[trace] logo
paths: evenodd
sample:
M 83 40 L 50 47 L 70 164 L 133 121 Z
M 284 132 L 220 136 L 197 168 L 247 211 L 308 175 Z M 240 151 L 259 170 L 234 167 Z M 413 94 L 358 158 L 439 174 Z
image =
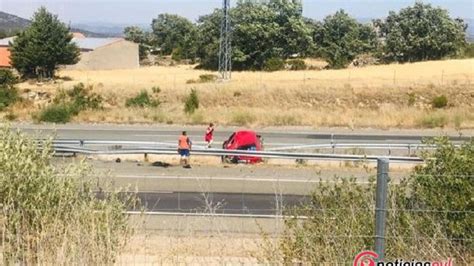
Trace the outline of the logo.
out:
M 363 251 L 361 252 L 355 256 L 353 264 L 353 266 L 375 266 L 376 264 L 375 260 L 379 257 L 378 254 L 372 251 Z
M 443 261 L 420 261 L 413 259 L 411 261 L 407 261 L 402 259 L 397 259 L 393 261 L 378 261 L 379 256 L 376 252 L 370 251 L 362 251 L 356 255 L 353 262 L 353 266 L 453 266 L 453 262 L 452 258 L 448 258 L 447 260 Z

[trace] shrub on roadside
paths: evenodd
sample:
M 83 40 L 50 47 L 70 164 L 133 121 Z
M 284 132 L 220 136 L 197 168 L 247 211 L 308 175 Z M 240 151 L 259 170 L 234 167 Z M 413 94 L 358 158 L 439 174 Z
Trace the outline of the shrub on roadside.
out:
M 279 126 L 292 126 L 301 125 L 301 119 L 296 117 L 296 116 L 288 114 L 278 114 L 273 117 L 272 125 Z
M 125 103 L 126 107 L 140 107 L 138 108 L 152 107 L 154 108 L 159 106 L 160 105 L 160 101 L 150 96 L 146 90 L 142 90 L 139 94 L 134 97 L 127 99 Z
M 446 96 L 444 95 L 443 95 L 435 97 L 432 101 L 432 107 L 438 109 L 446 107 L 448 103 L 448 100 Z
M 4 85 L 0 85 L 0 111 L 10 106 L 14 103 L 19 99 L 18 93 L 16 88 L 12 86 L 12 87 Z
M 275 71 L 283 70 L 285 67 L 285 62 L 283 59 L 279 58 L 270 58 L 270 59 L 266 61 L 264 67 L 264 71 L 272 72 Z
M 425 163 L 416 167 L 414 172 L 407 182 L 411 191 L 409 199 L 405 202 L 406 208 L 435 210 L 433 213 L 433 218 L 440 223 L 447 236 L 453 243 L 469 250 L 474 250 L 474 243 L 472 236 L 474 225 L 474 214 L 471 212 L 474 208 L 474 139 L 466 142 L 457 147 L 446 137 L 436 138 L 424 142 L 425 144 L 434 145 L 438 148 L 433 152 L 424 152 L 422 155 Z
M 92 92 L 92 86 L 86 87 L 82 82 L 73 87 L 73 89 L 68 91 L 63 90 L 59 91 L 55 98 L 53 100 L 53 104 L 41 110 L 39 115 L 37 116 L 39 121 L 57 123 L 66 123 L 70 121 L 72 117 L 78 115 L 81 111 L 88 110 L 94 110 L 101 109 L 103 100 L 102 96 Z
M 186 114 L 193 114 L 199 107 L 199 98 L 196 90 L 194 89 L 193 88 L 187 98 L 185 100 L 185 105 L 184 110 Z
M 86 179 L 91 173 L 85 165 L 71 165 L 64 167 L 54 167 L 51 162 L 53 153 L 50 142 L 43 143 L 40 151 L 36 142 L 22 134 L 4 127 L 0 132 L 0 204 L 2 211 L 0 218 L 0 230 L 2 234 L 1 251 L 2 263 L 8 265 L 113 265 L 131 233 L 127 216 L 124 212 L 132 199 L 128 196 L 123 197 L 114 192 L 105 194 L 101 199 L 97 199 L 93 182 Z
M 412 92 L 410 93 L 408 93 L 408 106 L 414 106 L 416 102 L 416 94 Z
M 423 155 L 424 163 L 416 168 L 411 175 L 397 184 L 393 183 L 389 184 L 385 239 L 385 256 L 388 260 L 403 257 L 412 257 L 421 260 L 431 260 L 452 257 L 460 264 L 469 264 L 474 246 L 472 240 L 472 230 L 474 223 L 472 216 L 474 181 L 474 141 L 467 142 L 460 147 L 455 146 L 446 138 L 427 142 L 436 145 L 436 151 Z M 314 190 L 309 200 L 298 207 L 286 210 L 286 214 L 293 218 L 285 218 L 285 227 L 277 246 L 272 245 L 268 239 L 263 247 L 263 255 L 266 261 L 272 264 L 339 264 L 343 265 L 353 261 L 355 255 L 362 250 L 374 250 L 374 235 L 375 183 L 372 177 L 369 184 L 359 184 L 356 178 L 337 178 L 326 182 L 321 182 Z M 298 218 L 304 215 L 305 219 Z
M 88 109 L 96 110 L 102 108 L 102 104 L 103 100 L 102 96 L 92 92 L 92 86 L 87 87 L 82 83 L 78 83 L 80 84 L 74 86 L 72 90 L 66 92 L 68 97 L 70 98 L 65 101 L 69 100 L 72 104 L 73 112 L 77 115 L 81 111 Z
M 307 69 L 307 66 L 304 60 L 298 59 L 294 59 L 292 60 L 288 60 L 287 63 L 289 65 L 289 69 L 294 71 L 305 70 Z
M 255 122 L 256 121 L 256 117 L 251 113 L 246 111 L 238 111 L 233 114 L 231 119 L 231 123 L 238 126 L 246 126 L 251 124 Z
M 58 123 L 62 123 L 62 124 L 70 122 L 71 118 L 75 115 L 73 115 L 73 111 L 71 107 L 64 104 L 53 104 L 41 110 L 38 119 L 43 122 Z
M 418 124 L 425 128 L 435 128 L 439 127 L 442 128 L 447 125 L 448 121 L 447 117 L 444 114 L 432 113 L 421 118 L 421 119 Z

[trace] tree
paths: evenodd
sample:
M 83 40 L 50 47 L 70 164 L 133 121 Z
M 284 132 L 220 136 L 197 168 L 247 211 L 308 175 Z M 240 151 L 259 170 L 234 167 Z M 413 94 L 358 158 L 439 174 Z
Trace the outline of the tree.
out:
M 60 22 L 57 16 L 50 13 L 43 6 L 34 14 L 31 25 L 22 32 L 18 34 L 10 48 L 12 66 L 20 72 L 22 76 L 31 77 L 41 77 L 52 78 L 58 65 L 74 64 L 78 62 L 80 53 L 79 48 L 71 41 L 73 37 L 68 28 L 65 24 Z
M 377 46 L 376 34 L 374 30 L 371 26 L 360 24 L 355 19 L 350 17 L 344 10 L 339 10 L 335 14 L 326 17 L 322 25 L 314 24 L 315 30 L 314 36 L 316 44 L 319 45 L 320 49 L 319 53 L 328 61 L 330 67 L 335 68 L 342 68 L 348 65 L 357 55 L 374 51 Z
M 293 55 L 306 56 L 313 52 L 315 45 L 312 38 L 313 30 L 302 15 L 302 5 L 301 1 L 277 0 L 273 0 L 269 2 L 269 7 L 277 13 L 276 21 L 280 26 L 279 43 L 283 49 L 283 55 L 285 59 Z
M 145 59 L 147 56 L 150 49 L 150 46 L 152 42 L 151 37 L 148 33 L 143 31 L 143 30 L 136 26 L 131 26 L 124 29 L 124 33 L 125 39 L 133 42 L 139 44 L 139 56 L 140 60 Z
M 7 69 L 0 69 L 0 111 L 1 111 L 5 110 L 3 109 L 10 106 L 18 100 L 18 92 L 15 86 L 15 85 L 18 81 L 14 74 L 9 70 Z
M 312 53 L 314 49 L 314 43 L 312 39 L 312 29 L 301 14 L 301 7 L 298 1 L 280 0 L 272 0 L 264 3 L 257 1 L 239 1 L 236 6 L 230 10 L 233 31 L 232 36 L 232 52 L 233 68 L 240 70 L 252 69 L 259 70 L 263 69 L 267 60 L 274 58 L 286 59 L 295 54 L 305 56 Z M 211 15 L 203 16 L 198 20 L 199 40 L 198 54 L 201 60 L 201 65 L 206 68 L 217 69 L 217 56 L 219 45 L 220 27 L 222 15 L 221 10 L 217 9 Z
M 197 44 L 197 57 L 200 58 L 200 67 L 207 69 L 217 69 L 218 63 L 219 42 L 220 34 L 220 26 L 222 19 L 222 11 L 219 9 L 215 9 L 213 13 L 203 16 L 198 19 L 197 26 L 198 35 Z
M 266 61 L 272 58 L 283 57 L 284 53 L 282 48 L 279 44 L 279 35 L 281 31 L 280 26 L 276 21 L 277 16 L 276 12 L 267 5 L 249 2 L 238 3 L 237 7 L 232 10 L 233 31 L 232 36 L 233 53 L 232 57 L 233 63 L 233 68 L 241 70 L 248 69 L 262 70 Z
M 196 55 L 196 47 L 197 31 L 196 27 L 192 22 L 185 18 L 177 15 L 167 14 L 160 14 L 152 23 L 152 29 L 156 39 L 157 43 L 161 48 L 163 53 L 168 54 L 179 51 L 184 59 L 194 59 Z
M 389 61 L 410 62 L 428 60 L 436 60 L 448 56 L 456 54 L 465 45 L 466 33 L 465 35 L 466 26 L 461 19 L 452 19 L 447 10 L 440 8 L 435 8 L 430 5 L 417 2 L 414 6 L 405 8 L 398 13 L 391 11 L 385 20 L 376 20 L 375 23 L 379 30 L 380 37 L 385 39 L 384 54 L 384 58 Z

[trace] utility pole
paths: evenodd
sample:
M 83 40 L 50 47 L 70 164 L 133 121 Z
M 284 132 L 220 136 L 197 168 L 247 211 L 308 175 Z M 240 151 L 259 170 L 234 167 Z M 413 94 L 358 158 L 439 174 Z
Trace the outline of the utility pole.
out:
M 231 79 L 232 62 L 231 59 L 232 54 L 231 41 L 231 32 L 230 9 L 230 0 L 223 0 L 223 17 L 221 25 L 220 47 L 219 52 L 219 68 L 218 68 L 221 81 L 227 81 Z
M 375 223 L 375 251 L 378 255 L 380 261 L 383 261 L 385 253 L 385 223 L 387 210 L 386 205 L 388 194 L 389 170 L 389 160 L 386 158 L 379 158 L 377 161 L 377 173 L 376 196 Z

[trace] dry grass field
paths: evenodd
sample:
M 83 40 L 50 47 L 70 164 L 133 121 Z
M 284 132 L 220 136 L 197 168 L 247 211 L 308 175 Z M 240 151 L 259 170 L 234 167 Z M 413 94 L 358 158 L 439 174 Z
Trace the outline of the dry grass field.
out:
M 223 125 L 252 126 L 282 126 L 337 127 L 360 128 L 364 127 L 385 128 L 422 128 L 445 127 L 460 129 L 474 128 L 474 59 L 373 66 L 340 70 L 284 71 L 270 73 L 258 72 L 239 72 L 233 73 L 232 81 L 221 83 L 217 82 L 188 84 L 187 81 L 199 79 L 200 75 L 213 73 L 194 69 L 190 66 L 164 67 L 146 67 L 134 70 L 94 71 L 77 71 L 65 70 L 58 73 L 63 79 L 51 84 L 37 84 L 32 82 L 20 84 L 21 91 L 43 92 L 51 99 L 60 88 L 69 88 L 80 82 L 93 86 L 93 91 L 103 95 L 105 108 L 100 111 L 85 111 L 73 119 L 77 122 L 145 123 L 190 124 L 204 124 L 211 121 Z M 158 86 L 162 91 L 157 95 L 162 103 L 158 108 L 137 109 L 125 107 L 125 100 L 145 89 L 152 93 L 151 88 Z M 18 104 L 12 109 L 18 120 L 31 120 L 33 114 L 46 105 L 49 100 L 37 101 L 30 100 Z M 184 113 L 184 100 L 193 88 L 197 90 L 200 101 L 200 107 L 192 116 Z M 431 104 L 433 98 L 444 94 L 448 100 L 447 108 L 434 109 Z

